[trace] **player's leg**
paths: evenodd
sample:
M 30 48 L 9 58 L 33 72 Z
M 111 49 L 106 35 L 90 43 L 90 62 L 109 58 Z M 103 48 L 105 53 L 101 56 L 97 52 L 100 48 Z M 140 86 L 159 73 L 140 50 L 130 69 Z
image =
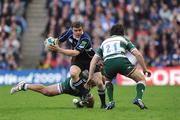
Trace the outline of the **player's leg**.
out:
M 96 72 L 95 74 L 94 72 L 93 79 L 93 80 L 98 89 L 98 94 L 100 98 L 101 102 L 101 108 L 106 108 L 105 95 L 105 85 L 104 85 L 101 72 Z
M 113 85 L 111 81 L 106 81 L 105 85 L 106 84 L 107 95 L 109 100 L 109 104 L 115 104 L 114 100 L 114 96 L 113 95 L 114 89 Z M 112 105 L 109 105 L 109 107 L 110 109 Z
M 88 90 L 84 88 L 84 84 L 81 84 L 82 81 L 80 79 L 80 73 L 88 67 L 88 64 L 85 62 L 77 61 L 79 62 L 74 62 L 72 66 L 70 68 L 70 74 L 72 79 L 71 80 L 72 84 L 75 88 L 79 90 L 82 95 L 86 95 L 89 91 Z
M 143 74 L 139 71 L 136 69 L 127 77 L 129 77 L 137 82 L 136 91 L 137 93 L 135 98 L 133 102 L 133 103 L 137 105 L 142 109 L 146 109 L 147 108 L 142 101 L 143 96 L 145 89 L 145 85 L 146 81 L 145 83 L 145 78 Z
M 114 87 L 113 89 L 112 79 L 116 76 L 117 72 L 117 70 L 115 68 L 119 66 L 119 62 L 117 65 L 117 61 L 111 61 L 107 60 L 105 63 L 104 69 L 103 73 L 104 71 L 104 77 L 106 85 L 107 94 L 109 101 L 109 102 L 106 109 L 107 109 L 109 110 L 114 108 L 115 106 L 114 98 L 113 97 Z
M 76 65 L 72 65 L 70 68 L 70 75 L 72 79 L 73 82 L 77 82 L 80 78 L 79 76 L 81 72 L 81 68 L 80 67 Z
M 124 75 L 132 79 L 137 82 L 136 90 L 137 92 L 136 98 L 134 99 L 133 103 L 137 105 L 142 109 L 145 109 L 146 107 L 142 101 L 142 97 L 145 90 L 145 78 L 143 74 L 139 72 L 133 64 L 126 58 L 120 58 L 119 62 L 120 66 L 118 71 L 123 75 Z
M 40 93 L 47 96 L 53 96 L 61 94 L 60 88 L 59 88 L 58 84 L 46 86 L 41 84 L 28 84 L 23 81 L 21 81 L 21 82 L 17 84 L 17 85 L 12 88 L 10 92 L 12 93 L 10 94 L 13 94 L 20 91 L 32 90 L 32 91 Z
M 85 89 L 81 87 L 84 87 L 78 84 L 80 84 L 79 81 L 80 83 L 80 78 L 81 68 L 80 67 L 76 65 L 72 65 L 70 68 L 70 72 L 71 80 L 70 81 L 74 87 L 78 87 L 78 89 L 80 90 L 83 89 L 81 90 Z M 80 86 L 78 86 L 78 85 L 79 85 Z
M 109 102 L 106 108 L 108 110 L 113 109 L 115 107 L 115 103 L 113 95 L 114 89 L 111 79 L 106 78 L 106 83 L 105 81 L 106 85 L 107 94 L 109 101 Z
M 129 76 L 131 79 L 135 80 L 136 83 L 137 81 L 137 88 L 136 86 L 137 94 L 136 98 L 141 99 L 142 99 L 143 95 L 143 93 L 145 90 L 145 85 L 146 81 L 145 83 L 145 78 L 143 74 L 139 71 L 136 69 L 135 69 L 133 73 Z

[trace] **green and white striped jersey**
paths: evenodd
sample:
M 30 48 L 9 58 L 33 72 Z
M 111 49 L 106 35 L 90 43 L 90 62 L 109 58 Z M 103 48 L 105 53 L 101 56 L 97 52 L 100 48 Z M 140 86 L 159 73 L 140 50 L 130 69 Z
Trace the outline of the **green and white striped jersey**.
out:
M 131 42 L 130 40 L 123 36 L 118 36 L 114 35 L 110 37 L 103 41 L 103 42 L 97 52 L 98 55 L 104 59 L 105 62 L 108 59 L 120 57 L 126 57 L 125 55 L 126 51 L 130 51 L 131 52 L 134 48 L 135 50 L 135 47 Z

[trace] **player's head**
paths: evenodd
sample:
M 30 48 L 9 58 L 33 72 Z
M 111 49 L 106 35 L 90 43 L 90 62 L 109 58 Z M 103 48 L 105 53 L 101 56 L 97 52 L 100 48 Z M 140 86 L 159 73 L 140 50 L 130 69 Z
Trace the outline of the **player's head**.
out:
M 83 24 L 80 22 L 73 22 L 72 25 L 72 29 L 74 37 L 79 38 L 80 38 L 83 33 Z
M 110 31 L 110 35 L 112 36 L 113 35 L 119 35 L 123 36 L 124 34 L 124 29 L 123 25 L 119 24 L 117 24 L 113 26 L 112 27 Z

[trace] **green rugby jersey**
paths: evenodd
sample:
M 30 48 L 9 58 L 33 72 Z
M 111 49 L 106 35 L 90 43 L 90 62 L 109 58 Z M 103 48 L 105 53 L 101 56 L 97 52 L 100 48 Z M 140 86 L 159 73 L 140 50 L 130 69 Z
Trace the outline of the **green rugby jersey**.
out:
M 103 41 L 103 42 L 97 52 L 98 55 L 104 59 L 105 62 L 108 59 L 120 57 L 126 57 L 125 55 L 126 51 L 130 51 L 130 52 L 135 49 L 135 47 L 131 42 L 130 40 L 123 36 L 118 36 L 114 35 L 110 37 Z

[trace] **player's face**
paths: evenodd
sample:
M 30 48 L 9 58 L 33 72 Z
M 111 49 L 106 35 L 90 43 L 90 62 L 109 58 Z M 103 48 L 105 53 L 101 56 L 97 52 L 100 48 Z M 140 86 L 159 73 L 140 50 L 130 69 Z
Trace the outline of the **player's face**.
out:
M 77 28 L 73 27 L 73 36 L 76 38 L 80 38 L 83 33 L 83 28 L 81 27 Z

